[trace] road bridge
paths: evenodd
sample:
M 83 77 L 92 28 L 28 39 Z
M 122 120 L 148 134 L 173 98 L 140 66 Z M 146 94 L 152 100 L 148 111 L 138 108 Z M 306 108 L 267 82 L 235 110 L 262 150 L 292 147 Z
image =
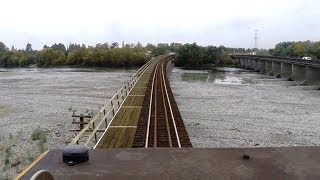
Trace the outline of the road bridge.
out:
M 245 55 L 232 55 L 231 57 L 238 62 L 239 62 L 241 67 L 244 68 L 253 70 L 271 75 L 275 75 L 278 77 L 290 78 L 292 80 L 303 81 L 307 81 L 310 83 L 320 83 L 320 60 L 305 60 L 298 58 L 291 58 L 271 56 L 267 56 Z

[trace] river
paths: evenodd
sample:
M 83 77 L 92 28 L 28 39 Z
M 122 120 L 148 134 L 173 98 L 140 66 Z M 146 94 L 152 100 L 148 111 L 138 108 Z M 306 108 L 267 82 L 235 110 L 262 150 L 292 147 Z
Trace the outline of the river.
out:
M 215 71 L 193 71 L 174 68 L 170 77 L 171 86 L 173 91 L 188 132 L 194 147 L 264 147 L 287 146 L 312 146 L 320 144 L 320 92 L 317 86 L 296 86 L 297 82 L 292 82 L 240 69 L 226 68 L 221 68 Z

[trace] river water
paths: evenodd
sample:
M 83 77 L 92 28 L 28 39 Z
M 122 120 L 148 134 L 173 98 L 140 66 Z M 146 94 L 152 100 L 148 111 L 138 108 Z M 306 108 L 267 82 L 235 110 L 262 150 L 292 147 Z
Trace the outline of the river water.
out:
M 188 132 L 194 147 L 260 147 L 291 146 L 312 146 L 320 144 L 320 92 L 317 86 L 296 86 L 297 82 L 292 82 L 240 69 L 227 68 L 223 68 L 213 71 L 193 71 L 174 68 L 170 77 L 171 86 L 173 91 Z

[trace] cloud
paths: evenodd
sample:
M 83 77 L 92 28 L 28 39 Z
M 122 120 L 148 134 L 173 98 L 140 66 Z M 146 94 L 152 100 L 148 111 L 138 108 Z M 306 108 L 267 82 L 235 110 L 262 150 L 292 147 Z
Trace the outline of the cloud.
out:
M 259 29 L 259 47 L 270 48 L 280 41 L 289 40 L 319 40 L 318 32 L 320 27 L 318 7 L 320 2 L 309 0 L 244 0 L 240 1 L 234 0 L 215 1 L 209 0 L 135 0 L 119 0 L 115 1 L 107 0 L 58 0 L 54 1 L 48 0 L 0 0 L 1 7 L 0 16 L 2 17 L 0 25 L 0 41 L 4 41 L 9 46 L 14 45 L 19 48 L 24 48 L 27 42 L 32 43 L 35 49 L 40 49 L 45 44 L 49 45 L 60 42 L 67 44 L 71 42 L 83 43 L 93 45 L 100 42 L 122 41 L 135 43 L 139 41 L 143 43 L 174 42 L 197 42 L 204 44 L 224 45 L 234 47 L 253 47 L 253 29 Z

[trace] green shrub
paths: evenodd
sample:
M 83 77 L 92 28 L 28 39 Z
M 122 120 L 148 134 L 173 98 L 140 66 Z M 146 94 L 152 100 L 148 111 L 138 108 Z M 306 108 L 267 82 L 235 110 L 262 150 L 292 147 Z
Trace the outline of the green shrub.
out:
M 38 128 L 39 129 L 37 129 L 32 133 L 31 137 L 33 141 L 35 141 L 39 140 L 44 143 L 47 141 L 47 137 L 45 132 L 42 130 Z

